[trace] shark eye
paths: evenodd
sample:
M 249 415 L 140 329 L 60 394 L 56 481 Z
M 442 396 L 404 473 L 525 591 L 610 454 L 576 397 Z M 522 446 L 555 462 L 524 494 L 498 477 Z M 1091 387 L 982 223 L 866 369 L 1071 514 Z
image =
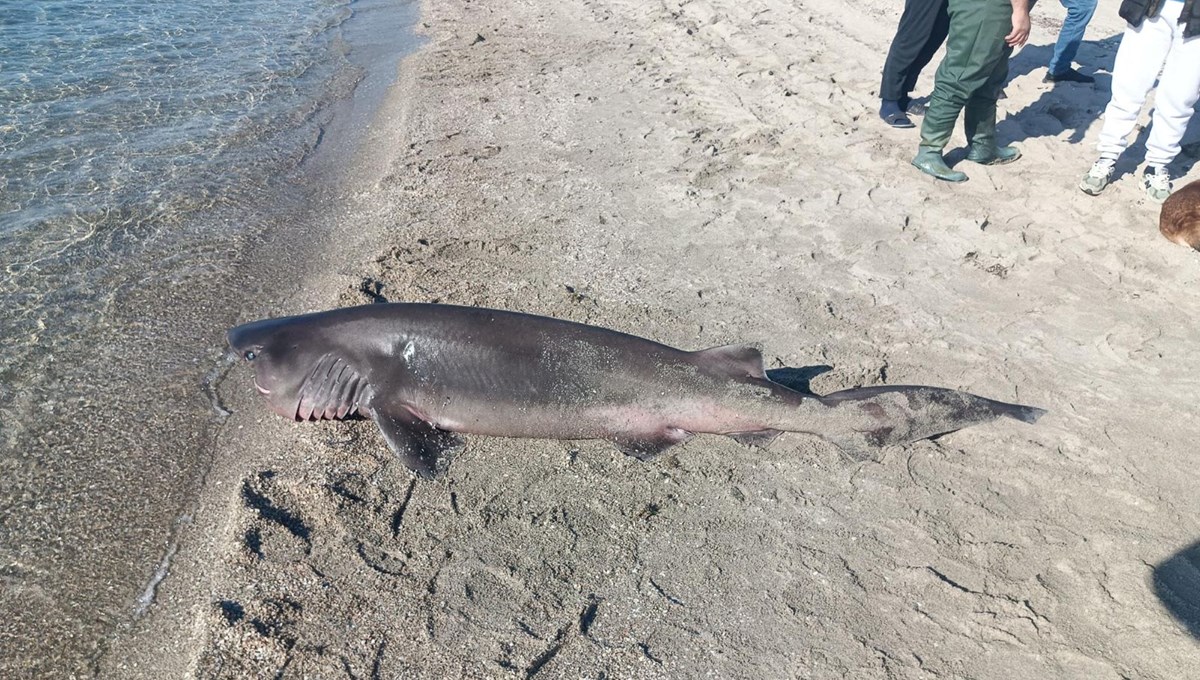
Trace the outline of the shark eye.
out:
M 249 361 L 253 361 L 256 357 L 256 353 L 252 350 L 249 350 L 244 353 L 244 358 Z

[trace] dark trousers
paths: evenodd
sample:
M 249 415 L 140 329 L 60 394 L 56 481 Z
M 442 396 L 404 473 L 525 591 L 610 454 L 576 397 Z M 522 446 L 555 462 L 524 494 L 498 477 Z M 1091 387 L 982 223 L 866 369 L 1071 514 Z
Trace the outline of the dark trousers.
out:
M 880 94 L 880 99 L 894 101 L 906 100 L 914 89 L 921 71 L 930 61 L 947 37 L 949 25 L 948 0 L 907 0 L 884 65 Z

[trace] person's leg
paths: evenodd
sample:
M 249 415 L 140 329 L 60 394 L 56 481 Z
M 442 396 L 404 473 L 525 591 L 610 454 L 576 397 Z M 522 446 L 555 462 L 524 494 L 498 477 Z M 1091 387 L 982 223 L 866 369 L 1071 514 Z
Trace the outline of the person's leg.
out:
M 944 12 L 944 0 L 907 0 L 883 68 L 880 90 L 881 105 L 880 116 L 890 125 L 901 127 L 913 127 L 912 123 L 905 115 L 900 102 L 907 99 L 913 85 L 922 68 L 928 63 L 928 59 L 918 65 L 924 48 L 937 24 L 939 12 Z
M 1184 40 L 1183 27 L 1177 23 L 1176 16 L 1183 5 L 1172 2 L 1173 7 L 1163 9 L 1163 17 L 1172 27 L 1174 33 L 1171 47 L 1159 79 L 1154 101 L 1154 113 L 1147 142 L 1145 187 L 1150 199 L 1161 202 L 1169 196 L 1172 190 L 1168 166 L 1180 152 L 1180 143 L 1194 111 L 1195 104 L 1200 98 L 1200 35 Z
M 1017 148 L 1010 146 L 997 146 L 996 134 L 997 98 L 1007 79 L 1009 59 L 1013 50 L 1005 43 L 1002 35 L 997 38 L 995 43 L 998 47 L 989 58 L 994 62 L 991 74 L 981 87 L 975 92 L 967 103 L 964 110 L 964 127 L 970 147 L 967 159 L 985 165 L 1005 164 L 1016 160 L 1022 155 Z
M 901 101 L 902 106 L 905 101 L 914 90 L 920 74 L 944 43 L 949 32 L 949 17 L 947 0 L 940 0 L 937 4 L 937 10 L 927 39 L 908 70 L 904 85 L 905 96 Z
M 1112 95 L 1104 113 L 1104 118 L 1097 144 L 1101 157 L 1115 160 L 1126 147 L 1128 135 L 1132 132 L 1149 91 L 1152 87 L 1171 45 L 1172 27 L 1161 15 L 1152 19 L 1145 19 L 1139 27 L 1128 27 L 1124 34 L 1116 56 L 1112 73 Z
M 1200 35 L 1186 40 L 1182 38 L 1183 26 L 1173 24 L 1176 35 L 1161 74 L 1154 100 L 1155 107 L 1147 143 L 1146 161 L 1152 165 L 1166 165 L 1172 162 L 1180 151 L 1180 142 L 1192 116 L 1196 102 L 1200 99 Z
M 1097 5 L 1097 0 L 1061 0 L 1067 12 L 1056 42 L 1053 54 L 1048 65 L 1048 76 L 1065 80 L 1072 80 L 1080 82 L 1095 82 L 1090 76 L 1074 77 L 1072 64 L 1084 36 L 1086 28 L 1094 13 Z
M 946 55 L 936 74 L 934 90 L 922 125 L 919 151 L 912 163 L 924 172 L 948 181 L 965 181 L 966 174 L 948 169 L 942 156 L 942 150 L 948 143 L 959 114 L 970 99 L 995 78 L 998 58 L 1009 53 L 1003 39 L 1011 29 L 1011 5 L 1008 0 L 949 0 L 950 25 Z M 998 86 L 987 89 L 993 103 L 999 90 Z M 999 85 L 1004 82 L 1002 74 Z
M 1172 26 L 1160 16 L 1146 19 L 1137 27 L 1127 26 L 1117 53 L 1112 72 L 1111 99 L 1104 112 L 1104 120 L 1097 142 L 1099 158 L 1080 182 L 1079 189 L 1091 195 L 1097 195 L 1109 184 L 1116 160 L 1128 144 L 1127 136 L 1132 132 L 1149 91 L 1153 86 L 1171 44 Z

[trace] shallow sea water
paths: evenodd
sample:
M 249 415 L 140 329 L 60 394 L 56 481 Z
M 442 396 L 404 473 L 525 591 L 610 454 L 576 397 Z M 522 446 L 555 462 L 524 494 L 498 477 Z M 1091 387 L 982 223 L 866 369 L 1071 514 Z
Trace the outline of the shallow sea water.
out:
M 353 13 L 348 0 L 242 0 L 238 2 L 157 2 L 150 0 L 42 0 L 36 3 L 0 2 L 0 229 L 0 321 L 7 347 L 5 362 L 24 363 L 18 347 L 36 344 L 44 328 L 54 326 L 56 335 L 82 330 L 92 321 L 94 305 L 125 283 L 122 269 L 141 253 L 179 246 L 170 261 L 151 264 L 174 277 L 219 266 L 208 252 L 188 251 L 190 232 L 228 229 L 227 237 L 237 236 L 238 225 L 212 219 L 201 227 L 187 224 L 196 216 L 254 198 L 280 170 L 299 161 L 314 145 L 324 104 L 346 94 L 359 75 L 347 59 L 338 27 Z
M 409 30 L 417 8 L 410 0 L 40 0 L 35 3 L 0 0 L 0 677 L 59 676 L 94 671 L 114 630 L 146 610 L 146 585 L 175 547 L 172 536 L 205 473 L 209 432 L 220 417 L 203 381 L 222 362 L 224 330 L 258 291 L 288 282 L 260 280 L 239 270 L 267 231 L 314 227 L 295 223 L 313 192 L 305 183 L 305 162 L 332 144 L 324 135 L 363 79 L 391 82 L 398 57 L 415 44 Z M 355 35 L 367 48 L 355 53 Z

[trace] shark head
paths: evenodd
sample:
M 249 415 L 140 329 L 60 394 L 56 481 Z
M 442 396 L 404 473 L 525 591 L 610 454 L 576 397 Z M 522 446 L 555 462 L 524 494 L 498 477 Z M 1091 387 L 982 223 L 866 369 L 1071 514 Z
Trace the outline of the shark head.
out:
M 268 402 L 273 411 L 286 418 L 305 420 L 312 418 L 340 418 L 355 411 L 366 384 L 320 330 L 308 317 L 287 317 L 257 321 L 235 327 L 226 332 L 231 349 L 254 368 L 254 387 Z
M 300 390 L 307 375 L 307 367 L 311 367 L 316 359 L 310 346 L 295 341 L 286 318 L 257 321 L 232 328 L 226 334 L 228 343 L 234 351 L 254 369 L 254 387 L 266 398 L 272 409 L 284 417 L 295 418 L 298 408 Z

